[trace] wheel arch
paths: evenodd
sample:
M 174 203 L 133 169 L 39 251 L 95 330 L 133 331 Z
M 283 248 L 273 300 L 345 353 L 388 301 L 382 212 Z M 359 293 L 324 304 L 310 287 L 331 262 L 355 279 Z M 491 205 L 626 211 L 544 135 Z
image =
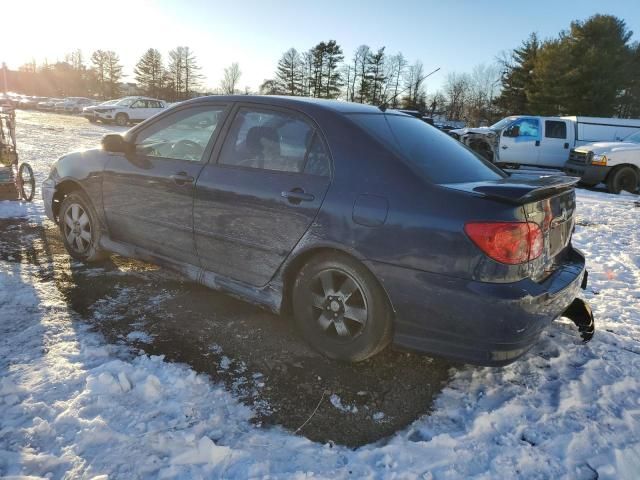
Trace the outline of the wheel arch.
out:
M 60 208 L 60 207 L 64 199 L 71 193 L 76 191 L 80 191 L 88 198 L 90 198 L 88 194 L 79 182 L 73 179 L 64 179 L 63 181 L 59 182 L 56 186 L 52 200 L 52 212 L 57 220 Z
M 357 262 L 371 274 L 385 294 L 386 299 L 390 307 L 395 320 L 396 311 L 391 298 L 384 284 L 365 262 L 365 259 L 356 252 L 334 245 L 317 245 L 319 246 L 310 247 L 300 251 L 283 266 L 281 278 L 283 284 L 282 295 L 281 312 L 287 314 L 291 314 L 292 310 L 292 293 L 295 280 L 302 267 L 310 261 L 315 256 L 325 253 L 335 253 L 349 257 Z

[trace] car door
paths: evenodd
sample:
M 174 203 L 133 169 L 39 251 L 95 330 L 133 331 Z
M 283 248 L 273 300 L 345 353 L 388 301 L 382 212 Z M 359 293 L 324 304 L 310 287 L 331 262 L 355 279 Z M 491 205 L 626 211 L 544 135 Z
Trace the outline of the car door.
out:
M 135 133 L 131 140 L 135 145 L 135 150 L 128 154 L 112 154 L 106 166 L 103 176 L 103 203 L 109 234 L 112 239 L 141 247 L 153 253 L 196 265 L 198 264 L 193 237 L 193 198 L 195 181 L 209 155 L 225 114 L 225 105 L 183 107 L 152 122 Z
M 129 119 L 136 121 L 140 121 L 148 118 L 147 110 L 148 112 L 147 104 L 147 100 L 142 99 L 138 99 L 131 104 L 129 108 Z
M 248 106 L 237 108 L 223 144 L 218 148 L 217 162 L 212 162 L 205 166 L 197 182 L 194 205 L 194 224 L 196 247 L 203 267 L 208 271 L 256 286 L 262 286 L 266 284 L 312 223 L 320 207 L 330 182 L 330 162 L 322 136 L 313 123 L 298 113 L 289 110 Z
M 568 121 L 564 120 L 555 120 L 543 119 L 543 132 L 540 143 L 538 165 L 551 167 L 562 168 L 568 159 L 570 150 L 569 140 L 567 135 L 568 131 Z
M 531 165 L 537 165 L 538 159 L 540 140 L 540 121 L 536 118 L 520 118 L 503 130 L 501 134 L 499 160 L 502 163 L 507 163 Z
M 159 113 L 165 109 L 165 107 L 163 103 L 159 101 L 155 100 L 149 100 L 148 103 L 149 110 L 149 114 L 148 118 Z

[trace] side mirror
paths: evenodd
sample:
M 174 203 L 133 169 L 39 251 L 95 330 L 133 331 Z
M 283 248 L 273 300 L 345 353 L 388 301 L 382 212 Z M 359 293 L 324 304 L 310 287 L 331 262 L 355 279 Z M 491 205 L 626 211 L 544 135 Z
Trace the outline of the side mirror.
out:
M 519 135 L 519 130 L 520 130 L 518 125 L 514 125 L 505 130 L 504 135 L 506 137 L 518 137 Z
M 119 153 L 130 153 L 133 149 L 132 145 L 125 140 L 121 135 L 117 134 L 106 134 L 102 139 L 101 145 L 104 150 L 108 152 Z

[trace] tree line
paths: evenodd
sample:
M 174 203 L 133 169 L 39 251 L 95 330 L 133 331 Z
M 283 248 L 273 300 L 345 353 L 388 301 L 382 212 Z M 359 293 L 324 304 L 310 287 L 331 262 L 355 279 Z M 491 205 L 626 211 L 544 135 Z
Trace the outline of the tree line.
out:
M 632 34 L 623 20 L 611 15 L 595 15 L 584 21 L 574 21 L 554 38 L 542 40 L 534 32 L 516 48 L 503 53 L 493 63 L 476 65 L 470 72 L 449 72 L 439 90 L 428 93 L 425 80 L 426 70 L 420 60 L 410 63 L 401 52 L 389 54 L 385 46 L 373 48 L 363 44 L 356 48 L 348 58 L 336 40 L 322 41 L 307 50 L 289 49 L 280 56 L 272 77 L 260 84 L 260 93 L 326 98 L 418 110 L 430 115 L 465 121 L 470 125 L 489 124 L 506 115 L 519 114 L 640 117 L 640 44 L 631 41 Z M 64 57 L 64 61 L 36 66 L 34 61 L 9 74 L 9 84 L 22 93 L 46 96 L 89 96 L 113 98 L 119 95 L 122 67 L 118 54 L 109 50 L 96 50 L 86 62 L 79 49 Z M 171 101 L 179 101 L 198 95 L 202 88 L 203 76 L 194 52 L 188 46 L 179 46 L 169 52 L 166 60 L 157 49 L 149 48 L 135 65 L 134 74 L 140 92 Z M 242 74 L 238 62 L 226 67 L 216 93 L 240 93 L 238 86 Z M 242 93 L 250 93 L 247 87 Z
M 562 32 L 555 38 L 540 40 L 537 34 L 533 33 L 518 47 L 500 60 L 504 70 L 501 95 L 496 99 L 496 104 L 503 112 L 548 115 L 564 114 L 609 117 L 640 117 L 640 43 L 631 41 L 632 34 L 623 20 L 611 15 L 595 15 L 584 21 L 573 21 L 568 30 Z
M 33 61 L 22 66 L 16 71 L 9 72 L 8 79 L 9 88 L 26 94 L 51 97 L 58 96 L 85 96 L 106 99 L 121 96 L 122 66 L 118 55 L 115 51 L 98 49 L 85 61 L 82 51 L 78 49 L 65 56 L 64 60 L 51 64 L 46 61 L 39 66 Z M 135 66 L 134 73 L 137 89 L 144 94 L 172 101 L 178 101 L 194 97 L 200 88 L 203 77 L 194 52 L 188 46 L 179 46 L 169 51 L 167 63 L 158 49 L 150 48 L 144 53 Z
M 361 103 L 380 104 L 388 104 L 393 107 L 426 109 L 426 93 L 424 87 L 424 69 L 420 60 L 410 65 L 401 52 L 388 56 L 385 46 L 373 49 L 367 45 L 362 45 L 357 48 L 350 59 L 346 62 L 342 48 L 334 39 L 319 43 L 306 51 L 300 52 L 293 47 L 284 52 L 277 65 L 273 78 L 265 80 L 260 87 L 260 92 L 264 94 L 278 94 L 332 99 L 339 98 Z

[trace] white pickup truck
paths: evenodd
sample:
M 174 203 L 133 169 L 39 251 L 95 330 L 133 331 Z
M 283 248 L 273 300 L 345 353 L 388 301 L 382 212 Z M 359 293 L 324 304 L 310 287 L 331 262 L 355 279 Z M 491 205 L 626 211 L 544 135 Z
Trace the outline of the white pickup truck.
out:
M 636 193 L 640 185 L 640 131 L 627 137 L 622 142 L 599 142 L 585 145 L 572 149 L 564 170 L 567 175 L 581 177 L 580 183 L 591 186 L 604 182 L 609 192 L 618 193 L 623 190 Z
M 597 142 L 606 141 L 618 141 L 635 132 L 640 131 L 640 119 L 601 118 L 572 116 L 557 117 L 525 116 L 519 115 L 504 118 L 490 127 L 470 128 L 451 130 L 449 134 L 492 162 L 501 165 L 529 165 L 562 169 L 569 158 L 570 149 Z

